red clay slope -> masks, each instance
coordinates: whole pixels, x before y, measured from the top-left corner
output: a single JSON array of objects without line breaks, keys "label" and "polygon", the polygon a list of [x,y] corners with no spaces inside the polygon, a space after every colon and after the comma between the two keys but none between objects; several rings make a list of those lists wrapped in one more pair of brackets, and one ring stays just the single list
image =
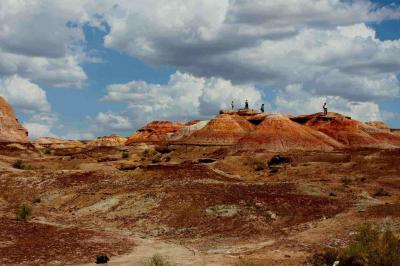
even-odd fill
[{"label": "red clay slope", "polygon": [[174,133],[186,124],[178,122],[160,121],[153,121],[142,128],[129,137],[127,141],[126,140],[126,145],[133,145],[137,143],[162,143],[168,141],[169,137]]},{"label": "red clay slope", "polygon": [[195,145],[231,145],[237,143],[239,139],[247,135],[256,128],[255,126],[242,117],[236,114],[220,114],[210,121],[206,126],[190,135],[190,136],[181,140],[180,143]]},{"label": "red clay slope", "polygon": [[[330,113],[326,116],[322,115],[322,113],[316,113],[318,114],[309,115],[308,120],[304,123],[309,127],[320,131],[350,148],[368,147],[375,148],[387,148],[394,147],[395,142],[390,139],[396,137],[392,134],[383,132],[368,132],[366,124],[349,118],[336,113]],[[306,116],[302,117],[306,119]]]},{"label": "red clay slope", "polygon": [[260,148],[275,151],[302,150],[323,150],[327,151],[343,147],[343,145],[321,133],[312,129],[292,121],[286,116],[278,114],[273,114],[265,117],[265,119],[257,126],[255,131],[239,140],[240,146],[251,148]]}]

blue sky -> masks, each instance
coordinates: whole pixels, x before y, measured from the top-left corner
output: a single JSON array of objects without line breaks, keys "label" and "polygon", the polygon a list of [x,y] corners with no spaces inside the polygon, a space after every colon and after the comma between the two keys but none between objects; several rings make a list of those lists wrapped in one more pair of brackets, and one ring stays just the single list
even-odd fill
[{"label": "blue sky", "polygon": [[400,71],[400,1],[334,1],[322,0],[312,6],[308,0],[272,1],[156,1],[136,1],[114,0],[88,1],[83,4],[79,1],[27,1],[30,6],[15,3],[11,0],[5,0],[0,9],[8,10],[0,21],[0,52],[0,70],[0,94],[9,100],[33,138],[50,135],[68,138],[88,138],[115,133],[127,136],[144,124],[152,120],[207,119],[234,100],[238,108],[247,97],[255,109],[265,102],[267,111],[297,114],[319,111],[323,102],[327,100],[330,110],[340,112],[361,120],[384,120],[394,127],[400,127],[399,75]]}]

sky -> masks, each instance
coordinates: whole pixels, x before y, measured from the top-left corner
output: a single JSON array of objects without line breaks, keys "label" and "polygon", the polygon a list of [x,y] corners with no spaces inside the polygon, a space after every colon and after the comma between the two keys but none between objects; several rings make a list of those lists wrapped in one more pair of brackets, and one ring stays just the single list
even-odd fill
[{"label": "sky", "polygon": [[86,0],[0,0],[0,95],[9,101],[33,139],[45,136],[53,136],[72,139],[88,139],[116,133],[127,137],[148,122],[155,120],[175,120],[208,119],[217,114],[220,109],[229,108],[232,100],[237,108],[243,107],[245,99],[249,100],[250,108],[258,109],[264,102],[266,111],[290,114],[318,113],[325,101],[330,111],[342,113],[363,121],[383,120],[394,128],[400,128],[400,0],[267,0]]}]

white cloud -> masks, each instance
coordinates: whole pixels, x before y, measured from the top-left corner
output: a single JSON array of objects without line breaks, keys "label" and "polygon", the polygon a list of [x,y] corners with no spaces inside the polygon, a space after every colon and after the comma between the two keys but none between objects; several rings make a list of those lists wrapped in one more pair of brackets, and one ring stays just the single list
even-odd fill
[{"label": "white cloud", "polygon": [[57,114],[53,113],[47,98],[46,92],[36,84],[27,79],[22,78],[16,75],[2,79],[0,77],[0,95],[4,97],[16,110],[22,112],[27,118],[23,124],[28,130],[30,139],[34,139],[38,137],[47,136],[51,136],[54,134],[50,131],[58,119]]},{"label": "white cloud", "polygon": [[38,123],[34,123],[26,122],[28,123],[23,123],[23,124],[27,129],[29,133],[29,138],[32,140],[42,137],[49,136],[54,136],[53,132],[52,134],[51,131],[51,125],[42,124]]},{"label": "white cloud", "polygon": [[400,41],[379,41],[374,31],[364,23],[400,17],[399,7],[389,6],[378,8],[369,1],[350,1],[328,0],[314,1],[304,0],[276,1],[251,1],[243,0],[221,1],[173,1],[150,1],[147,5],[137,1],[121,1],[109,11],[104,13],[104,19],[111,28],[105,39],[105,46],[126,52],[132,56],[139,58],[151,65],[159,66],[164,65],[177,67],[180,71],[204,77],[220,77],[236,84],[249,83],[283,87],[293,83],[301,84],[315,95],[325,95],[338,96],[353,101],[362,101],[389,98],[399,94],[399,83],[396,76],[400,71]]},{"label": "white cloud", "polygon": [[26,79],[24,79],[16,75],[15,75],[8,78],[0,79],[0,95],[6,98],[11,105],[15,108],[19,109],[25,112],[50,112],[50,105],[47,100],[46,92],[42,88]]},{"label": "white cloud", "polygon": [[128,117],[117,114],[110,112],[105,113],[101,112],[99,112],[94,121],[95,125],[101,129],[104,129],[116,131],[123,131],[132,130],[132,125]]},{"label": "white cloud", "polygon": [[[107,87],[107,94],[103,100],[110,101],[123,102],[127,104],[127,108],[123,113],[124,117],[128,116],[135,126],[140,126],[149,121],[154,119],[163,120],[161,119],[184,120],[208,116],[212,114],[216,114],[220,109],[229,108],[232,100],[236,102],[237,107],[241,107],[239,103],[243,104],[245,99],[249,100],[251,107],[258,108],[260,107],[262,95],[253,85],[247,85],[235,86],[231,82],[218,78],[200,78],[185,73],[177,72],[170,76],[170,80],[166,85],[152,84],[141,81],[134,81],[124,84],[113,84]],[[100,116],[106,117],[101,112]]]},{"label": "white cloud", "polygon": [[85,41],[82,26],[86,21],[92,21],[90,14],[91,10],[84,4],[77,0],[65,1],[54,1],[48,0],[40,1],[18,0],[1,0],[0,5],[0,76],[16,75],[56,87],[82,87],[87,77],[80,65],[85,59],[84,45]]}]

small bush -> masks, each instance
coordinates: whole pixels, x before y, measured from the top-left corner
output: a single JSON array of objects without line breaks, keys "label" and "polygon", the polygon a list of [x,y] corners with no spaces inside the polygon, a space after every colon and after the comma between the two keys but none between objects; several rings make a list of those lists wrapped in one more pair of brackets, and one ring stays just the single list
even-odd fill
[{"label": "small bush", "polygon": [[165,159],[166,162],[168,162],[172,159],[171,158],[170,156],[166,156]]},{"label": "small bush", "polygon": [[352,179],[349,177],[343,177],[342,176],[341,181],[343,185],[344,186],[348,186],[352,183]]},{"label": "small bush", "polygon": [[22,169],[23,165],[23,162],[20,160],[15,161],[12,165],[12,167],[18,169]]},{"label": "small bush", "polygon": [[149,157],[150,151],[147,149],[143,151],[143,156],[147,157],[148,155]]},{"label": "small bush", "polygon": [[394,235],[392,231],[388,230],[381,232],[377,228],[370,224],[366,224],[359,227],[350,244],[344,249],[334,251],[330,251],[312,256],[311,261],[313,266],[319,266],[332,265],[332,261],[336,260],[340,262],[339,265],[344,266],[352,266],[356,265],[363,266],[389,266],[400,265],[400,240]]},{"label": "small bush", "polygon": [[123,151],[122,156],[123,159],[125,159],[129,158],[129,152],[127,151]]},{"label": "small bush", "polygon": [[375,197],[377,197],[390,196],[390,193],[383,189],[384,188],[379,188],[379,190],[375,193],[374,194]]},{"label": "small bush", "polygon": [[31,217],[32,213],[32,211],[30,207],[24,204],[20,206],[17,212],[17,219],[21,221],[26,221]]},{"label": "small bush", "polygon": [[236,263],[235,262],[234,266],[260,266],[263,265],[250,260],[241,259]]},{"label": "small bush", "polygon": [[177,265],[171,262],[170,262],[164,258],[160,255],[156,254],[146,262],[141,265],[146,266],[174,266]]},{"label": "small bush", "polygon": [[172,152],[172,149],[170,147],[166,146],[159,146],[155,148],[156,151],[162,154],[166,154]]},{"label": "small bush", "polygon": [[41,203],[41,199],[38,197],[37,197],[33,199],[32,202],[33,204],[40,203]]},{"label": "small bush", "polygon": [[18,160],[16,161],[12,164],[13,169],[14,168],[24,170],[33,170],[33,167],[31,165],[27,165],[22,162],[21,160]]},{"label": "small bush", "polygon": [[49,149],[45,149],[44,154],[49,155],[51,154],[51,150]]},{"label": "small bush", "polygon": [[254,166],[255,171],[262,171],[266,168],[265,167],[264,163],[260,162],[256,162],[255,161]]}]

